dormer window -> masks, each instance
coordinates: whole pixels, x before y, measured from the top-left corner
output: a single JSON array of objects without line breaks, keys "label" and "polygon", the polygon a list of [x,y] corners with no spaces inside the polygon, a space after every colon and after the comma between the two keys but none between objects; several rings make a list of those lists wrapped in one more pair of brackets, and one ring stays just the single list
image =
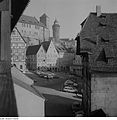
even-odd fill
[{"label": "dormer window", "polygon": [[106,16],[105,15],[101,15],[100,18],[106,18]]},{"label": "dormer window", "polygon": [[106,27],[107,25],[103,23],[99,22],[99,25],[98,26],[102,27]]},{"label": "dormer window", "polygon": [[110,40],[104,39],[102,36],[101,38],[101,42],[103,42],[108,43],[109,41]]}]

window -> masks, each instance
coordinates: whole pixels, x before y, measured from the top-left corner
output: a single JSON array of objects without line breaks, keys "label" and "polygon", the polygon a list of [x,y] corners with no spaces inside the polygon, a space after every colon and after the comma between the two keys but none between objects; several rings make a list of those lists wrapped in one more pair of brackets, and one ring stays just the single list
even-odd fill
[{"label": "window", "polygon": [[29,28],[31,28],[31,25],[29,23]]},{"label": "window", "polygon": [[20,65],[20,69],[23,69],[23,67],[24,66]]},{"label": "window", "polygon": [[12,49],[12,52],[15,53],[17,52],[17,49]]},{"label": "window", "polygon": [[25,28],[25,24],[24,22],[24,26]]},{"label": "window", "polygon": [[14,31],[13,29],[12,34],[15,35],[15,30]]},{"label": "window", "polygon": [[106,27],[107,26],[105,22],[105,24],[100,22],[99,21],[99,25],[98,26],[102,27]]},{"label": "window", "polygon": [[18,61],[18,56],[13,56],[13,60],[16,61]]},{"label": "window", "polygon": [[24,53],[26,51],[23,49],[19,49],[18,52],[20,53]]},{"label": "window", "polygon": [[13,43],[12,45],[13,47],[17,46],[17,44]]},{"label": "window", "polygon": [[19,48],[20,47],[24,45],[21,43],[18,44]]},{"label": "window", "polygon": [[29,31],[29,35],[31,35],[31,31]]}]

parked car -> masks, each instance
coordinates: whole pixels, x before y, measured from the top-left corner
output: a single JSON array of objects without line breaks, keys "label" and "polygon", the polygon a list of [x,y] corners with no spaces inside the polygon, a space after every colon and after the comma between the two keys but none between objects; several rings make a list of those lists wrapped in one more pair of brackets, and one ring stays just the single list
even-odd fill
[{"label": "parked car", "polygon": [[76,87],[79,85],[77,83],[73,83],[73,86]]},{"label": "parked car", "polygon": [[82,111],[75,112],[75,117],[83,117],[84,116],[84,112],[81,110]]},{"label": "parked car", "polygon": [[82,111],[82,103],[80,102],[73,102],[72,107],[73,114],[76,116],[82,116],[82,112],[79,111]]},{"label": "parked car", "polygon": [[74,83],[74,82],[70,80],[66,80],[64,84],[66,87],[66,85],[70,85]]},{"label": "parked car", "polygon": [[63,89],[64,92],[77,93],[78,92],[77,89],[69,86],[65,86]]},{"label": "parked car", "polygon": [[64,86],[70,86],[77,87],[78,85],[78,84],[70,80],[66,80],[68,81],[65,81]]},{"label": "parked car", "polygon": [[47,77],[48,79],[52,79],[54,76],[49,74]]}]

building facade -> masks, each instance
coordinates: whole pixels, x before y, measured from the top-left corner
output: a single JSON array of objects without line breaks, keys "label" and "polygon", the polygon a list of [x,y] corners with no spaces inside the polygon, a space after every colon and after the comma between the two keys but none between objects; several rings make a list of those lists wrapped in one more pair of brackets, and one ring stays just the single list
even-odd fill
[{"label": "building facade", "polygon": [[11,61],[12,65],[14,65],[19,69],[24,72],[26,71],[26,42],[23,37],[20,33],[18,29],[15,27],[12,32],[11,37],[11,51],[12,49],[11,57]]},{"label": "building facade", "polygon": [[58,71],[62,71],[69,70],[69,67],[72,63],[74,57],[74,53],[65,49],[62,45],[60,47],[60,43],[58,47],[54,42],[55,41],[46,41],[44,42],[43,42],[39,45],[29,46],[26,53],[27,59],[27,68],[30,70],[43,70]]},{"label": "building facade", "polygon": [[72,63],[74,57],[74,53],[68,50],[63,46],[62,47],[61,43],[58,43],[52,40],[51,41],[45,42],[42,43],[42,45],[46,52],[46,60],[45,58],[47,70],[58,71],[68,71],[69,69],[69,67]]},{"label": "building facade", "polygon": [[27,49],[26,54],[27,58],[26,63],[28,69],[31,70],[35,70],[39,69],[39,70],[43,69],[44,65],[45,67],[46,60],[45,62],[46,55],[45,50],[44,50],[42,45],[36,45],[32,46],[29,46]]},{"label": "building facade", "polygon": [[80,55],[75,55],[73,62],[73,63],[70,67],[70,72],[75,75],[80,76],[82,76],[82,66],[83,68],[82,63],[82,59]]},{"label": "building facade", "polygon": [[[113,116],[113,117],[117,116],[116,108],[117,104],[116,99],[117,99],[116,94],[117,78],[116,74],[117,70],[117,43],[117,13],[101,13],[101,7],[97,5],[96,10],[96,14],[95,12],[91,12],[87,18],[81,23],[81,27],[82,27],[80,34],[80,49],[79,53],[83,55],[84,52],[86,58],[82,59],[84,67],[83,69],[84,75],[84,88],[83,93],[84,99],[83,99],[85,107],[92,111],[98,110],[101,109],[105,112],[106,116]],[[89,112],[88,110],[85,112]],[[91,72],[91,77],[90,75]]]},{"label": "building facade", "polygon": [[[35,18],[35,17],[24,15],[22,15],[19,20],[17,24],[18,25],[16,25],[22,36],[26,38],[28,41],[26,42],[29,42],[29,45],[35,45],[39,44],[44,41],[48,41],[49,39],[49,35],[50,35],[48,26],[45,26],[45,21],[42,21],[43,19],[40,21]],[[44,17],[43,15],[42,18]]]}]

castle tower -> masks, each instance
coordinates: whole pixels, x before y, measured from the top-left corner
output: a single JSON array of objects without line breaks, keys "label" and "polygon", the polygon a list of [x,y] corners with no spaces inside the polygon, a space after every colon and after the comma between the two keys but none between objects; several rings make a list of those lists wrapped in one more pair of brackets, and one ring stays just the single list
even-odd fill
[{"label": "castle tower", "polygon": [[57,20],[55,19],[54,23],[52,27],[53,31],[53,38],[56,40],[54,41],[58,41],[60,37],[60,26]]},{"label": "castle tower", "polygon": [[44,27],[43,28],[43,41],[48,41],[50,36],[49,23],[49,17],[44,13],[40,18],[40,22],[43,23]]},{"label": "castle tower", "polygon": [[49,30],[49,17],[44,13],[40,18],[40,22],[43,23]]}]

